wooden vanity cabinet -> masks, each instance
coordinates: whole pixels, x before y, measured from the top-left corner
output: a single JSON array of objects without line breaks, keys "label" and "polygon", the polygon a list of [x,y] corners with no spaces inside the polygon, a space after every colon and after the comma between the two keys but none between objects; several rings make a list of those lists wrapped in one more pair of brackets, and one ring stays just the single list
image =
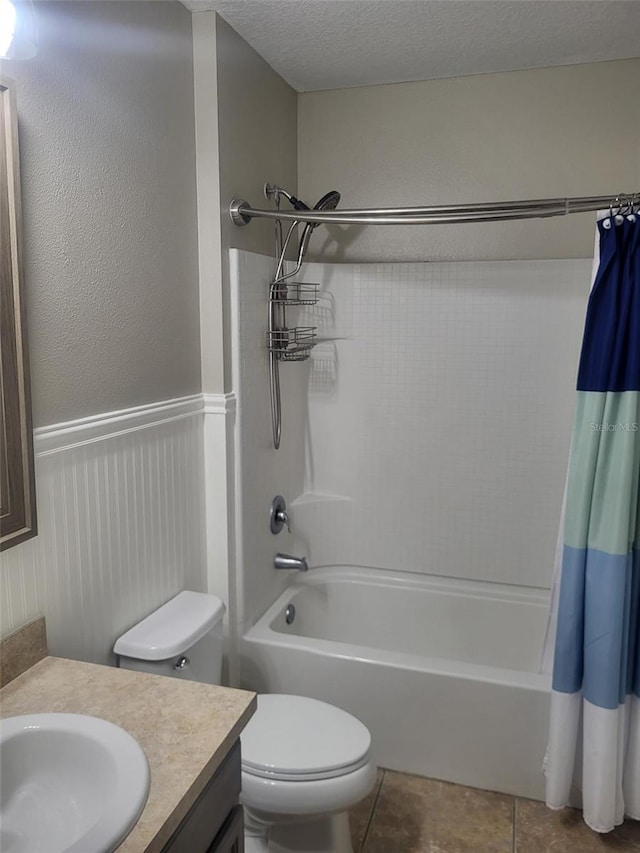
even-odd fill
[{"label": "wooden vanity cabinet", "polygon": [[216,839],[209,849],[208,853],[244,853],[244,823],[243,810],[241,805],[236,805],[232,811]]},{"label": "wooden vanity cabinet", "polygon": [[240,742],[236,741],[229,753],[166,845],[162,848],[162,853],[244,853],[244,832],[242,807],[239,803],[241,780]]}]

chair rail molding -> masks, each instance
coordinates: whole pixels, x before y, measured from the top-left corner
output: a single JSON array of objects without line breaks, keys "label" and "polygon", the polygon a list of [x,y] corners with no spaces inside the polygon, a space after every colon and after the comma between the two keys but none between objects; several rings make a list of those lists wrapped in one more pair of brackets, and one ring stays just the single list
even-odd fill
[{"label": "chair rail molding", "polygon": [[198,415],[204,413],[203,394],[196,394],[100,414],[34,429],[34,445],[37,458],[91,443],[134,432],[154,426],[169,423]]},{"label": "chair rail molding", "polygon": [[237,407],[237,398],[234,391],[229,393],[205,393],[202,395],[205,414],[222,414],[227,415],[235,412]]}]

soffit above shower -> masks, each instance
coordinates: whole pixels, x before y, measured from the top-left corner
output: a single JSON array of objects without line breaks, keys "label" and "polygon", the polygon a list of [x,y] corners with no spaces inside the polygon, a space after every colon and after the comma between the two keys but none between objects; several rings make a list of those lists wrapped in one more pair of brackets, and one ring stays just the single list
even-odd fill
[{"label": "soffit above shower", "polygon": [[181,0],[193,12],[215,10],[298,92],[452,77],[560,65],[567,65],[640,56],[640,0]]}]

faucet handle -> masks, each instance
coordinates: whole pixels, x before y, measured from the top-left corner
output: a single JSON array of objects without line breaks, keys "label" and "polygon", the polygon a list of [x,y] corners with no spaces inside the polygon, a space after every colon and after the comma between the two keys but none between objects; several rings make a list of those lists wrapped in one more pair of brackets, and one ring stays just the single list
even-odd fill
[{"label": "faucet handle", "polygon": [[272,501],[270,509],[270,529],[273,534],[277,534],[281,532],[282,528],[286,526],[289,533],[291,533],[290,520],[286,508],[286,503],[284,499],[281,495],[277,495]]},{"label": "faucet handle", "polygon": [[288,515],[286,510],[281,510],[276,513],[276,517],[277,521],[286,526],[288,533],[291,534],[291,529]]}]

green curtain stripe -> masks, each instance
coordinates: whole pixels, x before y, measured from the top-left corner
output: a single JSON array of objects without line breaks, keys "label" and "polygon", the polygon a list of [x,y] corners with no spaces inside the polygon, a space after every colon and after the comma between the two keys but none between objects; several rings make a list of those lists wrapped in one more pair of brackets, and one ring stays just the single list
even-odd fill
[{"label": "green curtain stripe", "polygon": [[[640,551],[640,494],[636,503],[636,517],[635,532],[634,547]],[[640,666],[640,659],[639,664]]]},{"label": "green curtain stripe", "polygon": [[577,406],[570,461],[564,537],[565,544],[573,548],[595,549],[614,555],[623,555],[640,546],[640,391],[608,392],[578,391]]}]

